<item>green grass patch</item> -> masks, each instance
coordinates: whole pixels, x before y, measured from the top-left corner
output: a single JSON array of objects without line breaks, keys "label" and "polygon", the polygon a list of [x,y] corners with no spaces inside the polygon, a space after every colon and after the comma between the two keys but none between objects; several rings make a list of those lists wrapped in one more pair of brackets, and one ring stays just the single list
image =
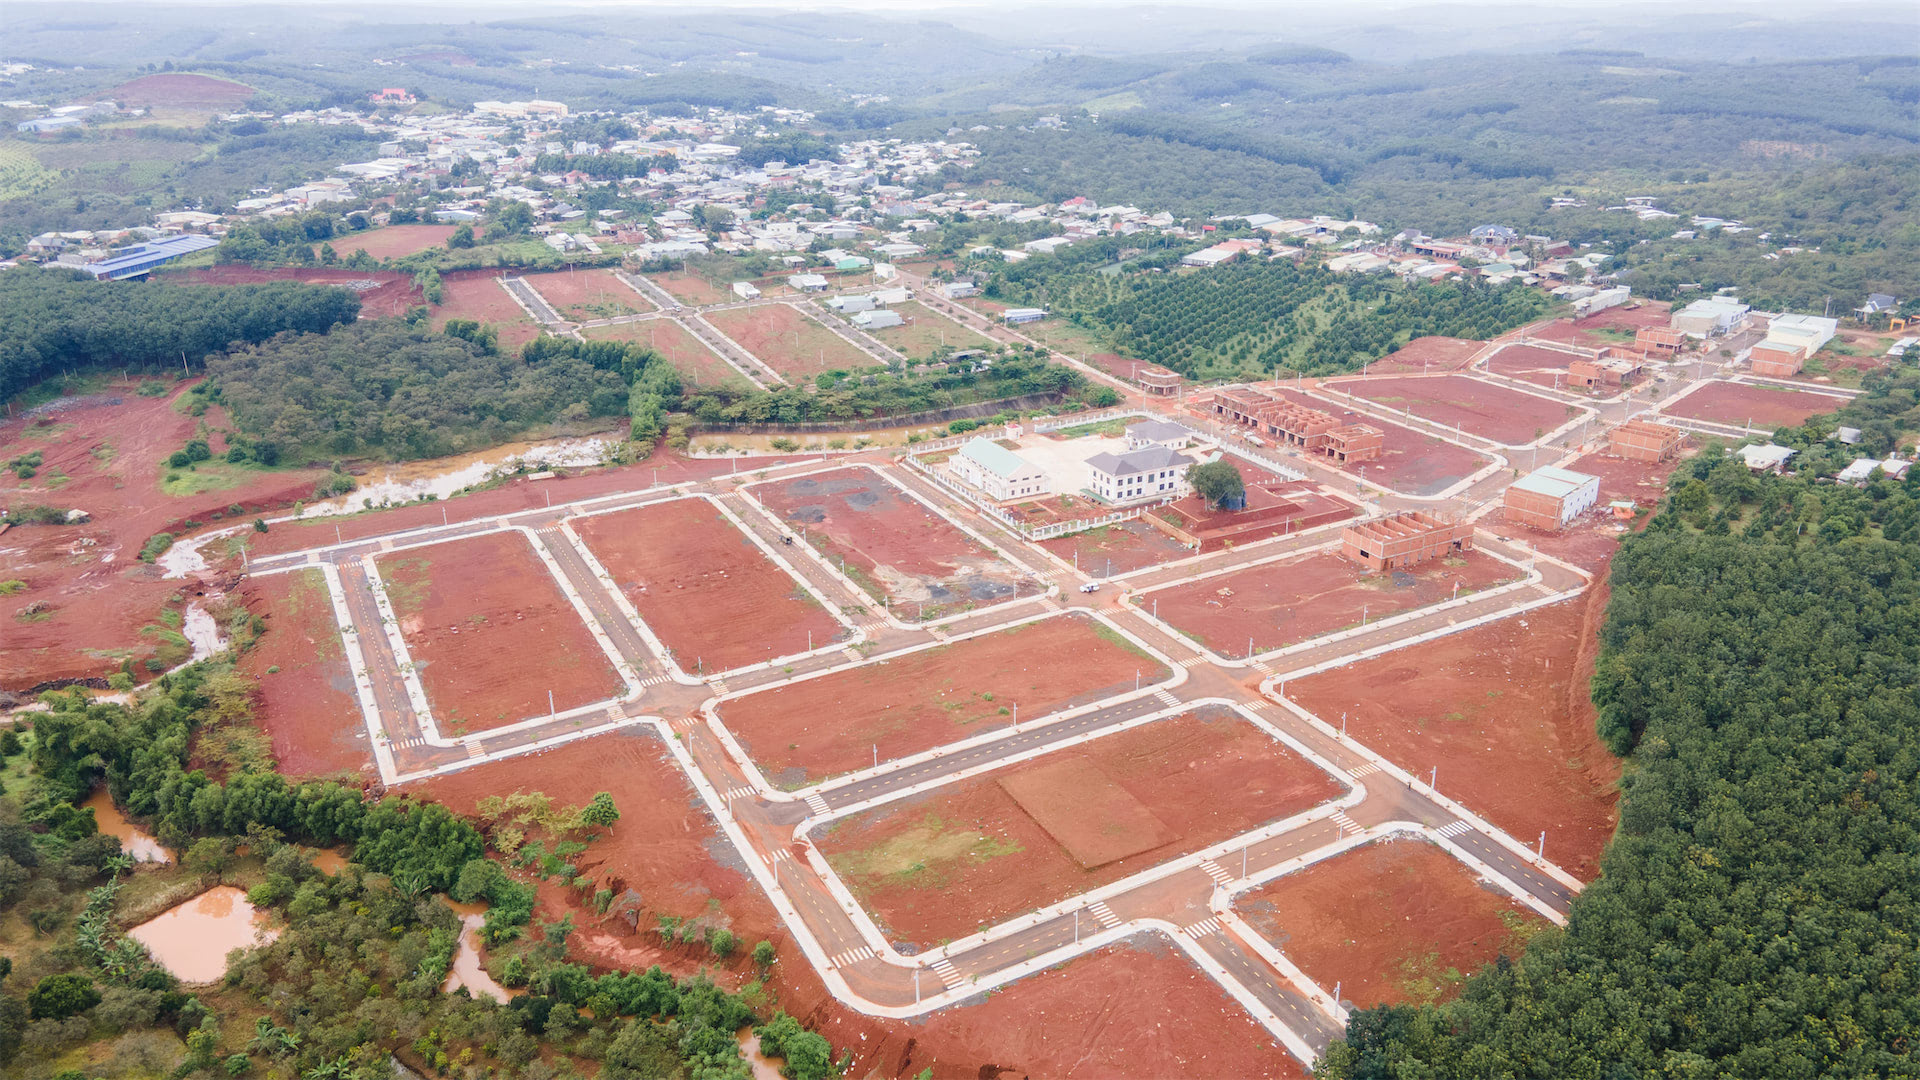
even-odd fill
[{"label": "green grass patch", "polygon": [[390,603],[396,615],[411,614],[423,608],[431,588],[430,572],[431,560],[414,555],[381,565],[379,574],[388,593]]},{"label": "green grass patch", "polygon": [[955,826],[930,813],[911,828],[874,846],[830,857],[830,861],[845,879],[877,886],[939,887],[945,883],[949,871],[957,864],[991,859],[1023,851],[1019,843],[993,837],[971,829]]},{"label": "green grass patch", "polygon": [[241,486],[258,474],[269,470],[254,463],[232,463],[208,459],[180,469],[169,468],[162,474],[160,485],[162,493],[170,497],[187,497],[210,492],[229,490]]},{"label": "green grass patch", "polygon": [[1118,437],[1123,435],[1129,422],[1126,417],[1107,421],[1085,424],[1058,430],[1052,433],[1067,438],[1097,436]]},{"label": "green grass patch", "polygon": [[53,186],[59,179],[56,173],[45,168],[31,152],[16,144],[0,144],[0,201],[36,194]]}]

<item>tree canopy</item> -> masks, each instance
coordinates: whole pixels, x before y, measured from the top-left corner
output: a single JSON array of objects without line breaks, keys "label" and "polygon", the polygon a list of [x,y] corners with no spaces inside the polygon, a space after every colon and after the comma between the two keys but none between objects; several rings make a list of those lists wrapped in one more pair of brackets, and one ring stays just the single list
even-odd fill
[{"label": "tree canopy", "polygon": [[1220,507],[1229,501],[1241,498],[1245,493],[1244,481],[1237,467],[1223,457],[1214,461],[1197,463],[1186,469],[1185,478],[1195,491],[1215,507]]}]

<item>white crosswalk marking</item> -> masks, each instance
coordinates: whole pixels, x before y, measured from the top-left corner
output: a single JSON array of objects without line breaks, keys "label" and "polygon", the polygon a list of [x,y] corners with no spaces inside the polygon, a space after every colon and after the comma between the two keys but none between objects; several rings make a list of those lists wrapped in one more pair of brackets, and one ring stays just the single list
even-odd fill
[{"label": "white crosswalk marking", "polygon": [[1189,669],[1209,663],[1208,659],[1203,656],[1196,656],[1178,661],[1179,666]]},{"label": "white crosswalk marking", "polygon": [[932,963],[930,967],[941,979],[948,986],[957,985],[963,981],[964,977],[958,969],[948,960],[943,958]]},{"label": "white crosswalk marking", "polygon": [[725,791],[725,798],[729,800],[753,797],[757,795],[756,789],[751,786],[738,786]]},{"label": "white crosswalk marking", "polygon": [[1370,762],[1366,762],[1350,770],[1349,774],[1354,777],[1360,777],[1372,774],[1380,771],[1378,766]]},{"label": "white crosswalk marking", "polygon": [[803,802],[815,813],[826,813],[830,809],[829,805],[821,795],[815,793],[805,797]]},{"label": "white crosswalk marking", "polygon": [[1195,938],[1218,932],[1221,928],[1221,921],[1216,917],[1209,918],[1182,928],[1187,935]]},{"label": "white crosswalk marking", "polygon": [[1331,816],[1331,820],[1340,828],[1343,834],[1349,831],[1358,832],[1361,828],[1343,811],[1337,811]]},{"label": "white crosswalk marking", "polygon": [[1231,875],[1214,861],[1208,860],[1199,864],[1200,868],[1217,883],[1223,884],[1233,879]]},{"label": "white crosswalk marking", "polygon": [[1470,830],[1473,826],[1467,821],[1463,819],[1453,821],[1441,827],[1437,831],[1441,837],[1450,838]]},{"label": "white crosswalk marking", "polygon": [[1181,704],[1180,699],[1170,691],[1163,689],[1157,692],[1154,696],[1168,707],[1172,707]]},{"label": "white crosswalk marking", "polygon": [[669,681],[669,676],[662,674],[642,678],[639,683],[642,688],[646,687],[653,686],[665,683]]},{"label": "white crosswalk marking", "polygon": [[1099,922],[1102,928],[1110,928],[1120,924],[1120,920],[1104,901],[1098,901],[1092,904],[1088,905],[1087,909]]},{"label": "white crosswalk marking", "polygon": [[1275,673],[1275,669],[1270,664],[1265,661],[1257,661],[1252,665],[1254,669],[1259,671],[1264,674],[1271,675]]},{"label": "white crosswalk marking", "polygon": [[729,691],[723,679],[716,678],[709,681],[709,685],[719,694],[724,694]]},{"label": "white crosswalk marking", "polygon": [[870,946],[863,946],[858,948],[846,951],[833,957],[832,963],[837,967],[846,966],[877,955],[876,951]]},{"label": "white crosswalk marking", "polygon": [[883,620],[879,620],[859,625],[860,629],[870,635],[876,634],[884,632],[890,628],[890,624]]},{"label": "white crosswalk marking", "polygon": [[476,741],[467,743],[468,758],[478,758],[483,757],[485,753],[480,743]]},{"label": "white crosswalk marking", "polygon": [[1255,701],[1244,703],[1244,707],[1251,710],[1258,711],[1269,707],[1272,703],[1267,700],[1264,699]]}]

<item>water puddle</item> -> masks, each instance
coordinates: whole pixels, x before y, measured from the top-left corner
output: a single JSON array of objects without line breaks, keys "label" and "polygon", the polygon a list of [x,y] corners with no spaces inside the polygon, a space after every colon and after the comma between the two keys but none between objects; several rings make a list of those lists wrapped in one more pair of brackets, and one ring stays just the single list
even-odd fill
[{"label": "water puddle", "polygon": [[784,1080],[778,1062],[782,1060],[770,1058],[761,1053],[759,1037],[753,1033],[751,1026],[743,1029],[737,1034],[741,1057],[749,1063],[754,1080]]},{"label": "water puddle", "polygon": [[215,983],[225,975],[228,953],[235,948],[248,948],[274,941],[279,932],[265,925],[266,915],[252,907],[243,891],[233,886],[218,886],[130,930],[128,935],[143,944],[162,967],[187,984]]},{"label": "water puddle", "polygon": [[522,467],[540,469],[589,466],[603,463],[613,443],[604,438],[575,438],[543,443],[511,443],[473,454],[391,466],[360,479],[360,485],[350,494],[306,507],[299,516],[306,518],[362,511],[369,499],[375,506],[406,503],[431,495],[445,499],[461,489],[485,482],[496,475],[518,471]]},{"label": "water puddle", "polygon": [[82,805],[93,810],[96,823],[100,832],[118,838],[123,851],[138,862],[159,863],[170,863],[174,861],[172,853],[153,837],[126,819],[114,804],[107,789],[102,787],[96,789]]},{"label": "water puddle", "polygon": [[192,645],[193,651],[189,663],[204,660],[227,648],[227,643],[221,636],[218,624],[214,617],[197,603],[188,605],[183,618],[182,633]]},{"label": "water puddle", "polygon": [[[494,980],[485,970],[481,960],[479,931],[484,921],[483,912],[468,910],[461,915],[462,926],[458,948],[442,990],[448,993],[463,985],[475,998],[486,997],[504,1004],[514,995],[525,991],[510,991]],[[471,904],[455,904],[448,903],[458,911],[475,907]]]},{"label": "water puddle", "polygon": [[208,536],[180,542],[170,547],[155,559],[155,563],[162,571],[163,579],[185,578],[191,573],[206,572],[210,567],[199,549],[201,544],[213,537]]}]

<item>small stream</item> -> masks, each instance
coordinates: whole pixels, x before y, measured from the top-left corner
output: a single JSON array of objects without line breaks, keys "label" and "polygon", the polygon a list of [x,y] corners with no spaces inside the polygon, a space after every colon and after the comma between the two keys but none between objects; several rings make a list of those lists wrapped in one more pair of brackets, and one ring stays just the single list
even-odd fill
[{"label": "small stream", "polygon": [[486,972],[482,960],[480,935],[486,905],[482,903],[461,904],[448,900],[447,904],[460,914],[462,927],[458,947],[442,990],[447,994],[463,986],[476,998],[485,997],[504,1004],[512,997],[526,992],[503,987]]},{"label": "small stream", "polygon": [[106,787],[102,786],[95,789],[82,806],[93,810],[96,824],[100,832],[118,838],[123,851],[138,862],[159,863],[170,863],[174,861],[172,853],[157,840],[126,819],[114,804]]},{"label": "small stream", "polygon": [[373,505],[408,503],[429,495],[444,499],[463,489],[484,482],[498,474],[515,472],[523,466],[536,469],[591,466],[603,463],[613,443],[605,438],[572,438],[543,443],[512,443],[472,454],[390,466],[380,470],[379,480],[366,476],[352,493],[306,507],[299,517],[308,518],[360,511],[370,499]]}]

